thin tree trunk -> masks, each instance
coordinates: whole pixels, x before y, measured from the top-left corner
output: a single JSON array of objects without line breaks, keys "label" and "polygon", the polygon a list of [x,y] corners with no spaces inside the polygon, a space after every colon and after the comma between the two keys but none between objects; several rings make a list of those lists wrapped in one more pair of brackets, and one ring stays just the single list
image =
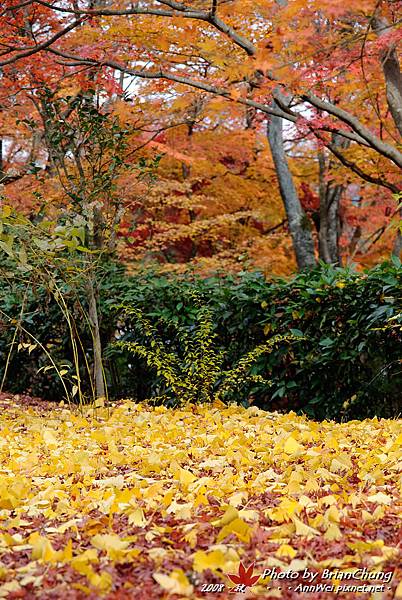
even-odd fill
[{"label": "thin tree trunk", "polygon": [[392,251],[392,255],[396,256],[401,259],[402,245],[402,235],[400,231],[398,231],[398,233],[396,237]]},{"label": "thin tree trunk", "polygon": [[[87,264],[87,274],[86,289],[88,305],[88,314],[91,330],[93,342],[93,372],[96,401],[101,401],[105,399],[106,395],[103,368],[103,356],[100,332],[100,322],[98,310],[98,294],[97,271],[97,261],[90,257]],[[90,209],[87,205],[88,221],[88,247],[93,250],[102,250],[104,245],[103,234],[103,217],[100,210],[97,208]],[[84,185],[84,181],[81,181],[81,185]]]},{"label": "thin tree trunk", "polygon": [[[380,52],[381,63],[386,84],[386,93],[388,105],[395,124],[402,137],[402,75],[399,60],[395,43],[391,43]],[[379,38],[383,37],[390,31],[390,27],[387,21],[379,17],[373,18],[373,29]]]},{"label": "thin tree trunk", "polygon": [[319,166],[319,188],[320,210],[319,241],[319,256],[322,261],[328,264],[341,265],[341,258],[339,248],[339,240],[341,231],[341,227],[339,211],[340,207],[340,202],[343,191],[343,185],[333,185],[332,181],[326,182],[327,167],[324,152],[320,151],[318,156]]},{"label": "thin tree trunk", "polygon": [[91,274],[87,282],[87,294],[89,306],[88,309],[88,313],[93,339],[94,378],[96,399],[99,401],[105,398],[105,387],[103,370],[102,349],[97,303],[97,292],[95,282]]},{"label": "thin tree trunk", "polygon": [[[297,263],[299,269],[311,268],[316,265],[314,246],[310,223],[301,205],[289,166],[286,157],[283,139],[283,118],[272,116],[269,121],[267,131],[269,144],[276,171],[280,192],[287,216]],[[279,108],[274,100],[273,104],[275,108]]]},{"label": "thin tree trunk", "polygon": [[[394,245],[392,251],[392,255],[397,256],[395,257],[401,258],[402,246],[402,236],[401,227],[399,227],[395,240]],[[402,226],[402,208],[400,211],[401,223]]]},{"label": "thin tree trunk", "polygon": [[[395,124],[400,135],[402,136],[402,75],[396,44],[392,43],[381,51],[380,56],[383,72],[386,84],[387,103]],[[389,25],[386,19],[377,17],[373,19],[373,28],[378,37],[381,38],[389,32]],[[391,254],[400,258],[402,247],[402,235],[399,228]]]}]

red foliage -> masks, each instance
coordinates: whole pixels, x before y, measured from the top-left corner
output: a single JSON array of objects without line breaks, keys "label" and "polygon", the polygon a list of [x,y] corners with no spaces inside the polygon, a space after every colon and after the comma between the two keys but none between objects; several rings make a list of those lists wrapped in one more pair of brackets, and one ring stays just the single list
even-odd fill
[{"label": "red foliage", "polygon": [[300,188],[300,201],[302,206],[304,210],[308,213],[314,212],[319,210],[319,204],[320,206],[319,198],[317,194],[313,192],[309,184],[305,182],[302,182]]}]

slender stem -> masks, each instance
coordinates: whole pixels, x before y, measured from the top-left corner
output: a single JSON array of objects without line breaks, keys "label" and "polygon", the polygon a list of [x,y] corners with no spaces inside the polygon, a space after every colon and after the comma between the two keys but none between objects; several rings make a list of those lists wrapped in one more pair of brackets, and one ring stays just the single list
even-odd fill
[{"label": "slender stem", "polygon": [[18,323],[21,323],[25,305],[27,295],[28,287],[27,285],[24,295],[19,316],[19,320],[15,329],[8,354],[2,379],[0,387],[0,394],[3,390],[3,387],[6,379],[13,349],[17,335],[18,329]]},{"label": "slender stem", "polygon": [[[24,327],[19,322],[16,328],[20,329],[32,339],[44,352],[49,359],[56,372],[59,377],[64,389],[66,395],[66,399],[69,404],[70,400],[69,394],[62,375],[55,362],[50,354],[43,344],[31,333]],[[14,320],[1,309],[0,308],[0,314],[8,320],[12,322]]]}]

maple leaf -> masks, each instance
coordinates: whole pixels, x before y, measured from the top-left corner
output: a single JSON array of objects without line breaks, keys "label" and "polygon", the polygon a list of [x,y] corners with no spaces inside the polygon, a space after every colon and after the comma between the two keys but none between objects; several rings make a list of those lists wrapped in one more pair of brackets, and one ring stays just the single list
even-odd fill
[{"label": "maple leaf", "polygon": [[260,576],[258,575],[253,576],[254,566],[254,562],[246,569],[242,562],[240,562],[238,570],[238,574],[228,574],[229,579],[236,584],[242,584],[248,587],[252,586],[259,580]]}]

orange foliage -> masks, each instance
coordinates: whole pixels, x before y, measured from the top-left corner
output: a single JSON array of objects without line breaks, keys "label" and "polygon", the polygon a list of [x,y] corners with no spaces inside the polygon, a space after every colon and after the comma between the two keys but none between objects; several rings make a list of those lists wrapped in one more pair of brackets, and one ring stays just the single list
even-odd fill
[{"label": "orange foliage", "polygon": [[[148,0],[135,8],[126,0],[80,12],[73,0],[68,0],[57,10],[47,3],[27,2],[20,8],[5,0],[0,11],[2,64],[0,121],[3,139],[2,172],[8,198],[13,204],[31,212],[40,204],[51,210],[65,202],[63,190],[49,167],[37,90],[45,86],[60,97],[96,86],[99,100],[131,130],[129,154],[134,168],[119,181],[121,202],[126,210],[120,232],[120,254],[123,260],[157,260],[167,266],[216,264],[231,269],[253,265],[272,273],[289,273],[295,265],[281,200],[267,143],[265,129],[273,91],[279,88],[294,99],[287,117],[292,124],[285,128],[289,161],[299,194],[316,238],[315,223],[319,207],[317,151],[329,152],[333,130],[349,137],[349,147],[343,149],[344,162],[331,167],[327,179],[344,186],[341,213],[342,227],[341,249],[344,259],[369,264],[388,256],[396,230],[387,228],[397,209],[391,192],[400,188],[400,170],[388,152],[381,152],[381,143],[398,153],[398,131],[387,100],[382,62],[387,54],[396,50],[402,34],[398,14],[401,2],[352,1],[346,4],[331,0],[279,3],[273,0],[231,0],[217,3],[216,15],[209,0],[179,2]],[[138,180],[138,160],[163,155],[154,182]],[[29,159],[41,170],[37,176],[28,173]],[[326,111],[310,98],[312,93],[329,107]],[[353,119],[357,119],[364,133],[358,135]],[[339,118],[338,108],[348,116]],[[376,22],[387,24],[379,30]]]}]

